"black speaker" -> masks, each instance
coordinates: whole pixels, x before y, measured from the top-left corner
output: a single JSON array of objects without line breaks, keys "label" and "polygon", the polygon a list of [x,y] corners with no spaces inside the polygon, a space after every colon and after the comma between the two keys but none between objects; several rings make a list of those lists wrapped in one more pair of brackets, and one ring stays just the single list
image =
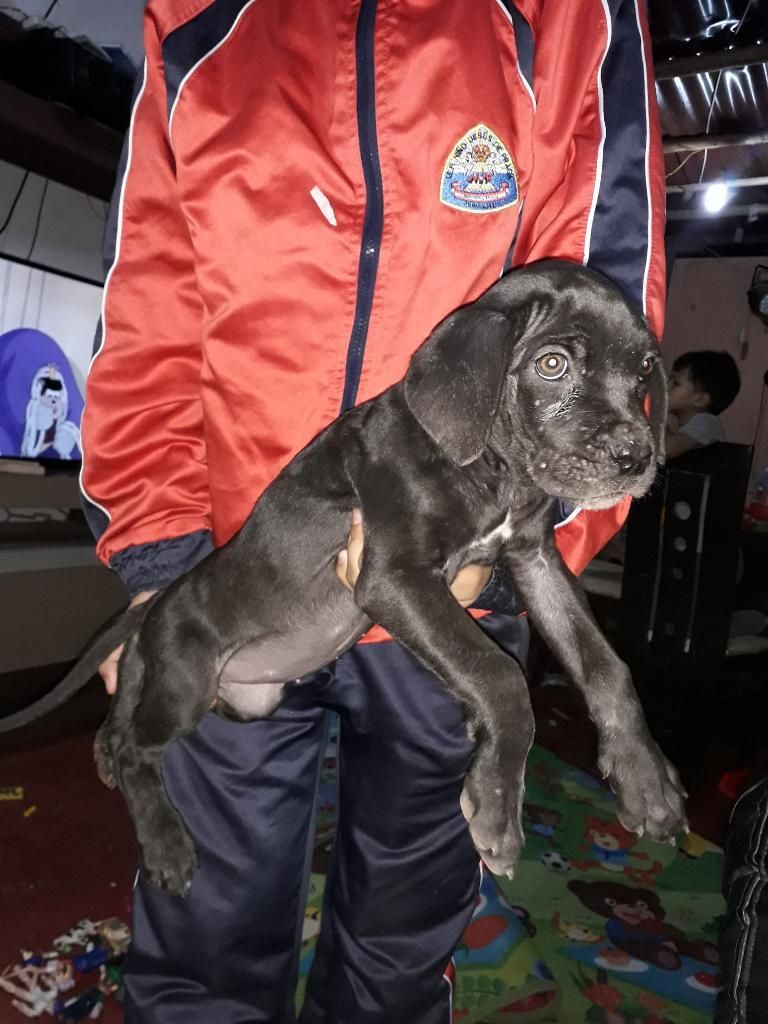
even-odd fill
[{"label": "black speaker", "polygon": [[747,293],[748,301],[750,309],[764,324],[768,325],[768,267],[759,264],[755,269],[750,287]]},{"label": "black speaker", "polygon": [[752,453],[750,446],[721,443],[696,450],[676,460],[660,472],[654,487],[646,498],[634,502],[629,519],[620,612],[621,645],[629,659],[661,667],[683,662],[717,660],[725,654],[736,586],[739,545]]}]

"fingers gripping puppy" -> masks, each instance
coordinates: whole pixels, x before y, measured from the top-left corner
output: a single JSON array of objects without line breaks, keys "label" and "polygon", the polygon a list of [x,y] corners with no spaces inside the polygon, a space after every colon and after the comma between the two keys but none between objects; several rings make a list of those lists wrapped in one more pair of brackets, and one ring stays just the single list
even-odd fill
[{"label": "fingers gripping puppy", "polygon": [[[475,844],[492,871],[512,875],[522,845],[521,815],[525,761],[533,736],[533,717],[520,667],[488,638],[450,595],[448,588],[463,565],[499,563],[507,570],[539,629],[583,692],[600,737],[600,765],[616,791],[622,823],[665,840],[685,825],[680,781],[648,733],[628,672],[598,631],[580,589],[556,552],[553,536],[558,497],[584,508],[604,508],[648,490],[662,454],[666,388],[656,344],[643,319],[601,276],[578,265],[549,260],[507,274],[476,301],[448,316],[414,355],[405,379],[335,421],[296,456],[260,498],[238,535],[163,592],[113,624],[49,699],[0,724],[0,730],[15,726],[82,686],[107,652],[126,639],[118,691],[97,742],[100,773],[122,789],[136,827],[144,868],[151,881],[175,893],[186,892],[195,871],[194,843],[164,790],[160,767],[164,751],[176,737],[191,732],[214,702],[217,713],[244,720],[268,715],[280,702],[286,684],[328,663],[352,645],[377,621],[431,670],[461,703],[477,750],[460,800]],[[334,568],[354,508],[360,508],[366,525],[365,558],[353,594],[338,582]]]}]

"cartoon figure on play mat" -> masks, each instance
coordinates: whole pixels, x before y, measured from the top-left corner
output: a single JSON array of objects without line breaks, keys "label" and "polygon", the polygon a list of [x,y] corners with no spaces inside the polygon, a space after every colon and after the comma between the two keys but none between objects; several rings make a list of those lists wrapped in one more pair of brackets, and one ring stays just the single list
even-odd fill
[{"label": "cartoon figure on play mat", "polygon": [[[605,932],[612,945],[629,956],[669,971],[681,968],[683,956],[708,964],[718,964],[719,956],[716,946],[704,939],[690,940],[683,931],[665,921],[666,913],[657,894],[651,890],[632,887],[612,882],[589,882],[575,880],[568,882],[568,888],[586,908],[606,919]],[[617,962],[610,965],[622,970],[622,965]]]},{"label": "cartoon figure on play mat", "polygon": [[590,845],[580,845],[579,849],[586,850],[593,855],[591,859],[584,860],[570,859],[573,866],[582,871],[598,868],[625,875],[629,880],[642,884],[653,884],[655,878],[662,870],[661,864],[655,860],[652,865],[642,868],[633,866],[630,862],[630,858],[645,861],[649,860],[648,855],[633,849],[639,837],[626,831],[618,822],[603,820],[593,816],[587,816],[585,824],[586,838],[590,840]]},{"label": "cartoon figure on play mat", "polygon": [[[510,910],[515,914],[524,928],[529,938],[535,937],[537,933],[537,927],[533,922],[529,911],[524,907],[520,905],[508,905]],[[507,902],[502,899],[502,903]]]},{"label": "cartoon figure on play mat", "polygon": [[529,832],[546,840],[550,845],[554,845],[555,833],[561,828],[562,814],[557,810],[529,803],[525,803],[523,807],[523,818],[524,826]]},{"label": "cartoon figure on play mat", "polygon": [[565,921],[557,911],[551,919],[552,923],[559,932],[570,942],[587,943],[591,943],[598,942],[602,935],[579,923]]}]

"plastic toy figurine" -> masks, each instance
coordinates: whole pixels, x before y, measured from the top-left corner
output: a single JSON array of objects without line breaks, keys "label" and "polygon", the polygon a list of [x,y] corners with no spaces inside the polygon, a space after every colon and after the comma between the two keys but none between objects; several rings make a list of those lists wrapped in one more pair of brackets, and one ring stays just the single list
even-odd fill
[{"label": "plastic toy figurine", "polygon": [[[13,1007],[28,1018],[37,1018],[45,1014],[63,1021],[78,1021],[97,1018],[102,1012],[105,999],[118,993],[122,982],[120,963],[130,943],[130,928],[118,918],[109,918],[95,922],[85,918],[53,941],[53,949],[42,952],[25,949],[20,950],[20,963],[8,967],[0,975],[0,988],[11,994]],[[89,987],[84,990],[74,991],[81,978]]]},{"label": "plastic toy figurine", "polygon": [[63,1001],[56,1000],[53,1007],[54,1017],[64,1021],[79,1021],[87,1018],[96,1019],[101,1013],[103,1009],[103,996],[99,988],[92,988],[81,994]]},{"label": "plastic toy figurine", "polygon": [[87,946],[88,942],[94,938],[98,933],[98,925],[103,922],[95,923],[89,919],[82,919],[73,927],[67,932],[59,936],[53,940],[53,945],[59,953],[70,953],[72,946]]},{"label": "plastic toy figurine", "polygon": [[85,952],[72,955],[71,959],[72,965],[77,972],[82,973],[86,973],[104,965],[108,960],[113,958],[111,949],[105,947],[99,944],[89,943]]},{"label": "plastic toy figurine", "polygon": [[6,968],[0,976],[0,987],[15,997],[11,1001],[11,1005],[28,1018],[40,1017],[43,1013],[52,1013],[54,1003],[59,994],[55,980],[43,967],[26,965]]},{"label": "plastic toy figurine", "polygon": [[104,944],[108,946],[115,958],[124,956],[130,943],[131,933],[127,924],[118,918],[107,918],[98,923],[98,933]]}]

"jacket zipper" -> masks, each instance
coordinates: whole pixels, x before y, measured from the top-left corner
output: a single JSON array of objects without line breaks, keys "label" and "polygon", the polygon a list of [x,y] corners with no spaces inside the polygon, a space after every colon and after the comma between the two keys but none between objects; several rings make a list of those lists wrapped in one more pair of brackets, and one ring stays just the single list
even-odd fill
[{"label": "jacket zipper", "polygon": [[356,401],[373,301],[383,227],[383,191],[376,130],[374,49],[374,36],[377,0],[362,0],[356,30],[357,123],[360,150],[366,193],[366,202],[358,270],[357,296],[354,320],[347,351],[345,382],[340,412],[350,409]]}]

